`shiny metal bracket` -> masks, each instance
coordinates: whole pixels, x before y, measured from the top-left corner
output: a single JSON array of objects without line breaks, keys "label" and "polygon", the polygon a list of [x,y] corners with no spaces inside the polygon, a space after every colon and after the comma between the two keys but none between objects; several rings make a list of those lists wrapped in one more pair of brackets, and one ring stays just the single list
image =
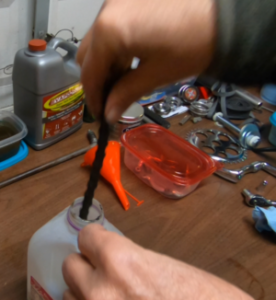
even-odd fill
[{"label": "shiny metal bracket", "polygon": [[241,168],[242,169],[231,170],[224,168],[221,169],[215,172],[215,174],[231,182],[236,183],[242,179],[244,175],[248,174],[249,173],[255,173],[259,171],[260,170],[262,170],[266,172],[275,177],[276,177],[276,168],[269,164],[270,163],[257,161],[248,165]]}]

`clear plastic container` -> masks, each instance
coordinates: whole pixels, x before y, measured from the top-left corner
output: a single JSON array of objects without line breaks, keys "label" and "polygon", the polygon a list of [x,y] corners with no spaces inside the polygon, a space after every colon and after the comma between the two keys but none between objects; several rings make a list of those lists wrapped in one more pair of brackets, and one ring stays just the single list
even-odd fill
[{"label": "clear plastic container", "polygon": [[192,192],[202,180],[214,173],[221,165],[206,154],[188,142],[160,126],[151,124],[147,124],[125,133],[121,136],[121,141],[125,148],[125,152],[124,161],[126,166],[144,182],[166,197],[174,199],[179,199]]},{"label": "clear plastic container", "polygon": [[25,124],[14,114],[10,112],[6,111],[1,111],[0,114],[0,162],[8,159],[17,154],[19,150],[21,141],[27,134],[27,128]]}]

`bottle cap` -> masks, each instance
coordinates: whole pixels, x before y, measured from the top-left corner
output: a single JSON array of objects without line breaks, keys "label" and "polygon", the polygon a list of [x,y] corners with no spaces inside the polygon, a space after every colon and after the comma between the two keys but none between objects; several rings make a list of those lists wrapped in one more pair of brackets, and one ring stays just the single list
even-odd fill
[{"label": "bottle cap", "polygon": [[39,39],[34,39],[29,41],[29,50],[34,51],[42,51],[46,50],[46,48],[47,44],[45,40]]},{"label": "bottle cap", "polygon": [[84,197],[78,197],[72,204],[69,209],[67,213],[67,220],[71,227],[78,231],[79,231],[84,227],[89,224],[93,223],[97,223],[103,225],[104,221],[104,212],[101,204],[95,199],[94,198],[92,204],[90,207],[88,213],[87,220],[85,220],[79,217],[80,211]]}]

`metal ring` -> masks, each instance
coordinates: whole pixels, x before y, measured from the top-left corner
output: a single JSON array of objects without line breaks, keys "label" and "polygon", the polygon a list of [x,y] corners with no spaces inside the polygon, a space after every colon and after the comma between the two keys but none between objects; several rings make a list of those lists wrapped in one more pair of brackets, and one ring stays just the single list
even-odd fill
[{"label": "metal ring", "polygon": [[172,96],[167,96],[166,98],[165,96],[164,102],[166,102],[169,106],[170,104],[171,111],[175,111],[178,107],[180,107],[183,102],[182,101],[180,98]]},{"label": "metal ring", "polygon": [[165,115],[171,112],[171,107],[168,103],[164,102],[159,102],[152,105],[153,109],[157,114],[161,115]]}]

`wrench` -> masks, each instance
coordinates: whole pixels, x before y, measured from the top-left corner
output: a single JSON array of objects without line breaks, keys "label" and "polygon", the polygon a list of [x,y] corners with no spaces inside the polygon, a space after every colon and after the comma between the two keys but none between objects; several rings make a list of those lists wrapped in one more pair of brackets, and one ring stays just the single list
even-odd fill
[{"label": "wrench", "polygon": [[252,207],[257,206],[263,207],[276,206],[276,202],[271,200],[269,200],[264,197],[260,195],[256,195],[251,193],[248,189],[244,189],[242,192],[245,198],[245,202],[248,206]]}]

